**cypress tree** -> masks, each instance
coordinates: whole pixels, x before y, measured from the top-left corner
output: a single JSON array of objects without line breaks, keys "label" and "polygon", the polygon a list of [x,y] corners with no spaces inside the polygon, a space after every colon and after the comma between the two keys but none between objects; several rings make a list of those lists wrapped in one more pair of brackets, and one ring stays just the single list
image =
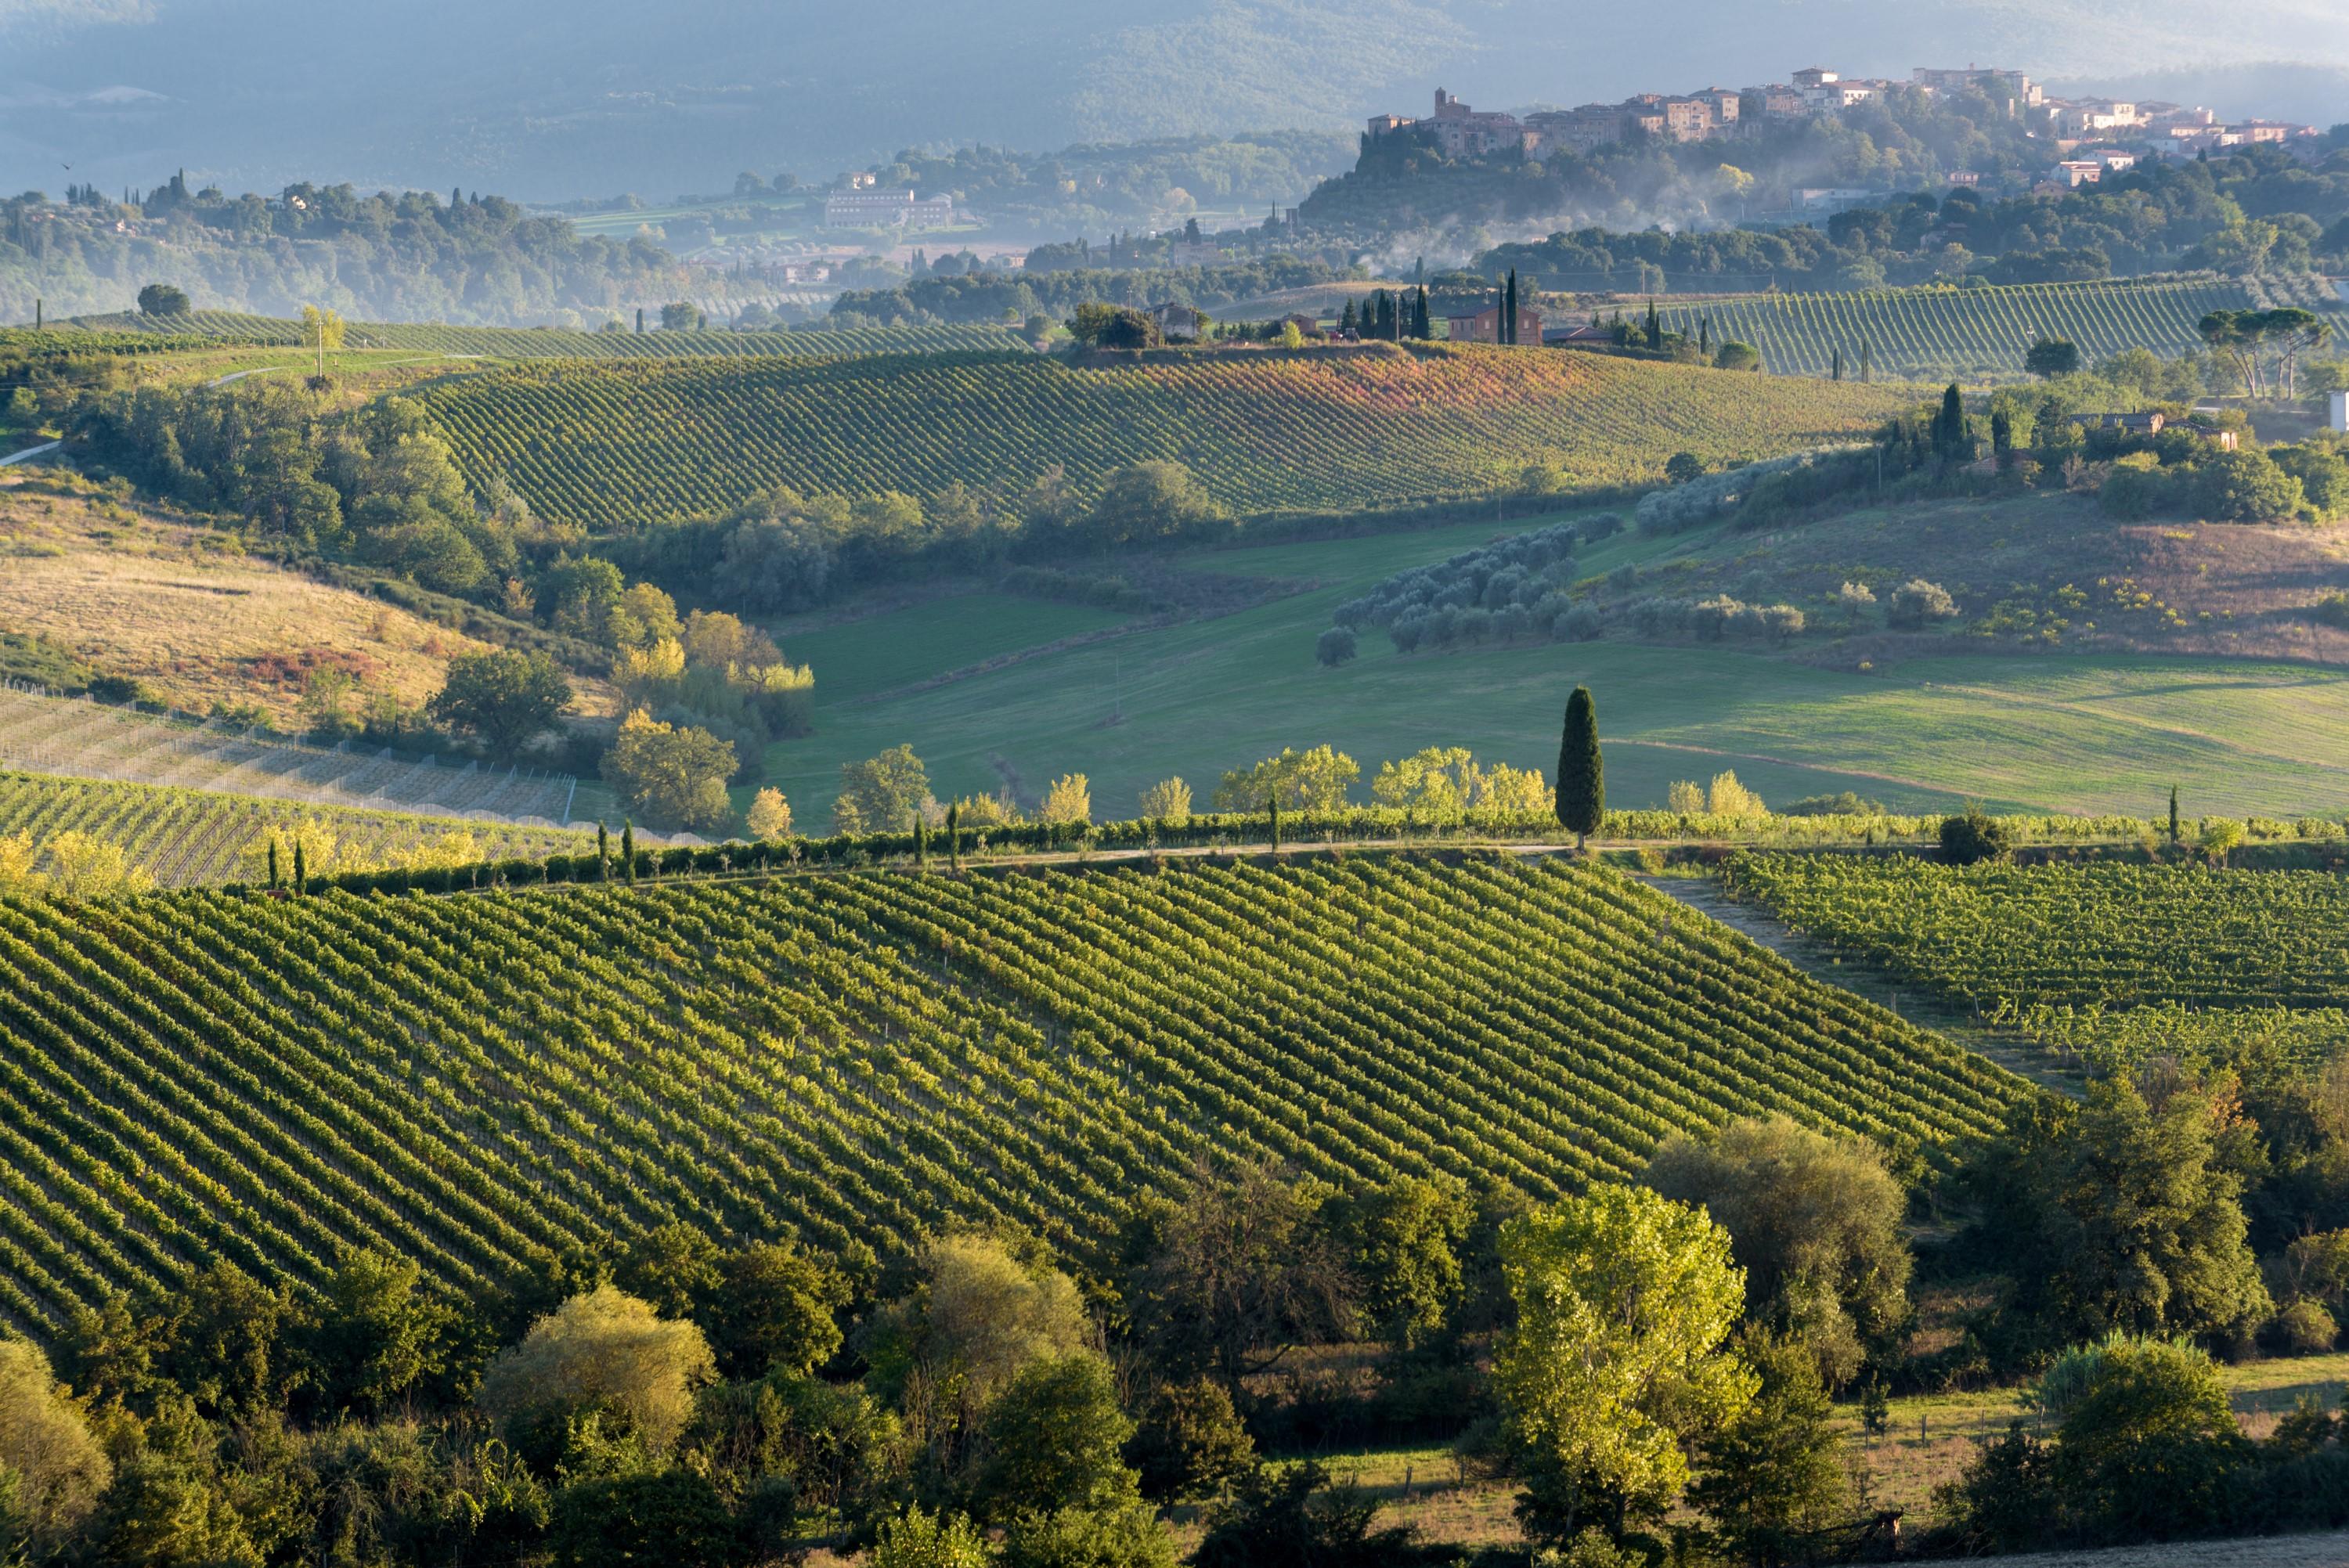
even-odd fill
[{"label": "cypress tree", "polygon": [[917,814],[915,822],[915,835],[917,869],[926,874],[928,861],[928,837],[926,819]]},{"label": "cypress tree", "polygon": [[957,802],[949,805],[947,819],[949,845],[950,867],[955,873],[959,873],[959,835],[958,831],[959,806]]},{"label": "cypress tree", "polygon": [[1277,797],[1268,797],[1267,804],[1269,828],[1270,851],[1277,856],[1280,851],[1279,810]]},{"label": "cypress tree", "polygon": [[1340,324],[1340,330],[1358,328],[1358,316],[1355,303],[1350,298],[1344,305]]},{"label": "cypress tree", "polygon": [[645,328],[645,315],[644,309],[640,306],[636,309],[636,335],[643,335]]},{"label": "cypress tree", "polygon": [[305,896],[307,878],[305,848],[298,837],[295,842],[293,861],[294,892],[296,896]]},{"label": "cypress tree", "polygon": [[1971,442],[1961,394],[1956,383],[1951,383],[1945,390],[1938,428],[1942,455],[1951,461],[1964,460],[1971,456]]},{"label": "cypress tree", "polygon": [[1518,288],[1516,270],[1511,267],[1506,277],[1504,304],[1497,339],[1503,345],[1514,345],[1516,340],[1516,322],[1518,308]]},{"label": "cypress tree", "polygon": [[1992,451],[1998,467],[2002,472],[2011,465],[2013,453],[2013,430],[2011,415],[2004,409],[1993,409],[1991,428]]},{"label": "cypress tree", "polygon": [[1605,812],[1603,760],[1595,717],[1595,704],[1587,686],[1576,686],[1566,707],[1557,778],[1556,813],[1560,825],[1576,833],[1578,851],[1586,847],[1588,834],[1599,830]]},{"label": "cypress tree", "polygon": [[1423,285],[1417,291],[1414,313],[1414,336],[1423,341],[1432,338],[1428,290]]},{"label": "cypress tree", "polygon": [[1645,329],[1649,346],[1652,349],[1660,349],[1662,346],[1662,329],[1659,312],[1652,295],[1649,303]]},{"label": "cypress tree", "polygon": [[268,843],[268,884],[272,891],[279,887],[281,880],[278,843],[274,834]]},{"label": "cypress tree", "polygon": [[1869,383],[1872,374],[1872,345],[1867,340],[1863,340],[1860,352],[1860,378],[1863,384]]},{"label": "cypress tree", "polygon": [[1710,320],[1708,315],[1701,317],[1700,331],[1700,355],[1709,359],[1711,356],[1710,340]]},{"label": "cypress tree", "polygon": [[2168,830],[2170,842],[2174,845],[2180,841],[2181,832],[2178,788],[2173,784],[2169,793]]},{"label": "cypress tree", "polygon": [[1843,378],[1843,359],[1841,348],[1837,346],[1833,352],[1831,374],[1831,380],[1840,383]]},{"label": "cypress tree", "polygon": [[600,820],[597,826],[598,882],[609,882],[609,861],[610,856],[607,828]]},{"label": "cypress tree", "polygon": [[624,861],[624,873],[626,882],[633,887],[637,882],[638,871],[633,835],[632,820],[624,820],[624,830],[622,843],[622,857]]}]

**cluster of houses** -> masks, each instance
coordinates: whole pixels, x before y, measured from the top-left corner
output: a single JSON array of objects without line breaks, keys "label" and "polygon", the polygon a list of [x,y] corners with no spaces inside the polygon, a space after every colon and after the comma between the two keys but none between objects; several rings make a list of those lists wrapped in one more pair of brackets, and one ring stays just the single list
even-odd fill
[{"label": "cluster of houses", "polygon": [[[1796,70],[1789,82],[1732,89],[1714,87],[1686,94],[1640,93],[1619,102],[1517,115],[1475,110],[1442,88],[1435,89],[1432,115],[1417,118],[1387,113],[1369,119],[1372,138],[1408,132],[1426,138],[1448,158],[1514,153],[1536,160],[1560,151],[1586,153],[1603,144],[1648,138],[1688,143],[1732,137],[1774,124],[1839,115],[1899,90],[1927,95],[1976,92],[2048,139],[2064,159],[2056,166],[2058,181],[2075,187],[2152,156],[2177,156],[2255,142],[2284,142],[2318,134],[2315,128],[2261,120],[2225,123],[2209,109],[2166,103],[2054,98],[2021,70],[1971,67],[1916,68],[1907,80],[1847,77],[1823,66]],[[1959,173],[1953,183],[1975,183],[1979,177]]]}]

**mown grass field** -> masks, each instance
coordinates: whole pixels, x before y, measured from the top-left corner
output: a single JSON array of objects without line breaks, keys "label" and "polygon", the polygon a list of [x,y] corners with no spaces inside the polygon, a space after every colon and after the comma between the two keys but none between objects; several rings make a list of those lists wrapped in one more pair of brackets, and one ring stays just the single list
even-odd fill
[{"label": "mown grass field", "polygon": [[1350,348],[1155,355],[1141,361],[1080,365],[1028,352],[794,361],[533,362],[439,384],[427,396],[471,479],[503,473],[543,517],[604,531],[723,511],[781,483],[806,493],[932,493],[954,482],[1025,486],[1057,465],[1081,494],[1119,466],[1153,459],[1180,462],[1237,515],[1389,505],[1515,487],[1527,465],[1558,465],[1581,486],[1651,480],[1683,448],[1715,464],[1808,448],[1870,427],[1908,399],[1902,388],[1771,379],[1598,356],[1430,345],[1369,345]]},{"label": "mown grass field", "polygon": [[[1218,774],[1288,747],[1333,743],[1365,767],[1435,744],[1467,745],[1486,759],[1553,770],[1564,696],[1579,681],[1594,687],[1606,736],[1610,802],[1661,806],[1669,782],[1732,769],[1775,803],[1850,789],[1899,810],[1949,810],[1976,797],[1995,808],[2159,815],[2174,781],[2196,814],[2333,815],[2349,809],[2349,672],[2306,665],[2137,655],[2006,655],[1951,636],[1926,656],[1858,674],[1727,645],[1660,647],[1617,641],[1399,656],[1373,635],[1356,662],[1330,670],[1314,663],[1313,644],[1336,605],[1387,574],[1485,542],[1492,523],[1352,539],[1200,552],[1186,558],[1204,570],[1314,581],[1313,590],[1212,620],[1143,628],[880,702],[844,703],[854,657],[817,655],[852,626],[785,644],[820,669],[818,733],[770,748],[765,769],[808,823],[825,820],[842,765],[904,741],[925,758],[940,796],[994,791],[1009,780],[1031,799],[1061,772],[1089,775],[1098,817],[1130,815],[1139,789],[1179,773],[1205,797]],[[888,649],[888,676],[864,690],[896,690],[907,668],[956,669],[970,663],[954,629],[913,607],[853,624],[861,645]],[[1588,574],[1710,547],[1711,535],[1657,541],[1623,534],[1578,555]],[[1062,635],[1050,614],[1039,614],[1035,646]]]},{"label": "mown grass field", "polygon": [[1139,1197],[1169,1189],[1200,1157],[1269,1157],[1336,1182],[1410,1171],[1499,1179],[1540,1201],[1633,1171],[1672,1131],[1757,1113],[1930,1147],[1988,1130],[2027,1088],[2018,1078],[1791,967],[1738,935],[1615,873],[1554,861],[1433,864],[1399,856],[969,877],[856,874],[469,897],[159,895],[102,906],[0,901],[0,1315],[36,1328],[109,1288],[151,1283],[211,1255],[315,1284],[348,1243],[401,1253],[460,1289],[499,1277],[526,1255],[680,1220],[716,1236],[798,1231],[813,1243],[901,1245],[941,1222],[1020,1223],[1079,1258],[1108,1244]]}]

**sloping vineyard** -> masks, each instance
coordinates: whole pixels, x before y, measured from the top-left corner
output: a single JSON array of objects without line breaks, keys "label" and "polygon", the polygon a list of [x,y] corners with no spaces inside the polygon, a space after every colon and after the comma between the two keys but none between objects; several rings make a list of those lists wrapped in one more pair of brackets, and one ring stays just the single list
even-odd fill
[{"label": "sloping vineyard", "polygon": [[2248,1045],[2270,1043],[2302,1059],[2330,1057],[2349,1043],[2349,882],[2330,873],[2107,863],[1957,868],[1912,857],[1756,855],[1733,861],[1725,879],[1733,894],[1761,903],[1795,928],[2052,1045],[2118,1062],[2155,1054],[2230,1058]]},{"label": "sloping vineyard", "polygon": [[1852,293],[1769,294],[1658,307],[1665,328],[1696,337],[1706,321],[1713,341],[1743,340],[1760,349],[1771,372],[1802,376],[1827,376],[1839,350],[1849,378],[1858,376],[1864,348],[1878,377],[2021,377],[2027,347],[2042,334],[2074,341],[2090,362],[2139,346],[2168,357],[2205,348],[2196,325],[2209,311],[2252,308],[2252,297],[2239,281],[2185,278],[1957,288],[1952,286]]},{"label": "sloping vineyard", "polygon": [[1182,462],[1224,502],[1242,512],[1401,503],[1476,493],[1516,480],[1526,464],[1557,463],[1582,484],[1646,480],[1678,449],[1719,463],[1814,446],[1868,427],[1908,400],[1903,389],[1754,377],[1591,356],[1461,346],[1373,345],[1361,349],[1166,356],[1142,363],[1079,366],[1032,354],[882,357],[824,362],[533,363],[444,384],[428,396],[470,477],[503,473],[545,517],[601,529],[722,511],[780,482],[807,493],[933,492],[954,481],[1026,485],[1057,464],[1081,491],[1112,469],[1149,459]]},{"label": "sloping vineyard", "polygon": [[[561,329],[458,325],[430,323],[351,323],[345,346],[508,358],[822,357],[885,353],[914,353],[1009,349],[1021,340],[1010,328],[992,325],[914,325],[812,331],[739,332],[721,330],[624,332],[578,332]],[[141,333],[168,334],[183,346],[187,338],[263,346],[302,346],[302,325],[295,320],[218,311],[200,311],[180,317],[153,317],[129,314],[76,318],[64,325],[86,330],[109,344],[137,342]]]},{"label": "sloping vineyard", "polygon": [[0,686],[0,767],[29,772],[171,786],[295,801],[554,827],[567,821],[576,783],[572,776],[523,769],[448,765],[354,746],[330,748],[264,738],[236,728],[149,715],[80,699],[65,699]]},{"label": "sloping vineyard", "polygon": [[523,827],[267,800],[214,791],[0,772],[0,840],[26,833],[37,846],[72,830],[124,847],[131,861],[166,888],[233,882],[255,874],[251,851],[275,834],[282,838],[305,822],[316,821],[333,834],[346,860],[367,863],[388,861],[453,831],[468,831],[483,861],[575,852],[593,844],[581,831]]},{"label": "sloping vineyard", "polygon": [[346,1243],[400,1251],[460,1288],[494,1281],[523,1256],[676,1219],[717,1233],[900,1245],[928,1225],[1013,1221],[1083,1256],[1107,1244],[1138,1195],[1168,1189],[1199,1156],[1271,1156],[1326,1179],[1438,1171],[1502,1180],[1539,1199],[1636,1170],[1661,1138],[1739,1115],[1776,1113],[1890,1141],[1930,1146],[1989,1128],[2025,1086],[1992,1066],[1796,970],[1703,917],[1609,872],[1551,863],[1442,865],[1361,856],[1287,865],[1078,871],[956,879],[880,873],[450,897],[158,895],[98,906],[0,901],[0,1315],[36,1329],[109,1288],[160,1278],[213,1254],[315,1283]]}]

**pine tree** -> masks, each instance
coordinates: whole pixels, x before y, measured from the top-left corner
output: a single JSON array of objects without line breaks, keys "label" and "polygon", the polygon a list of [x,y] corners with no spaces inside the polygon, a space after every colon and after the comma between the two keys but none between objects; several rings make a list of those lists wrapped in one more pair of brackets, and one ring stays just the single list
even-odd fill
[{"label": "pine tree", "polygon": [[1576,833],[1578,851],[1586,847],[1588,834],[1598,830],[1603,820],[1605,810],[1603,762],[1592,697],[1587,686],[1577,686],[1566,707],[1557,776],[1556,813],[1560,825]]},{"label": "pine tree", "polygon": [[610,878],[609,860],[610,856],[607,829],[599,820],[597,831],[598,882],[608,882]]},{"label": "pine tree", "polygon": [[297,837],[294,846],[293,889],[296,897],[306,895],[307,876],[305,847]]},{"label": "pine tree", "polygon": [[281,882],[278,842],[274,834],[268,843],[267,865],[268,885],[273,890],[278,889]]},{"label": "pine tree", "polygon": [[947,816],[947,824],[949,844],[950,869],[957,875],[960,870],[959,854],[959,803],[949,804]]},{"label": "pine tree", "polygon": [[633,887],[637,882],[638,871],[633,831],[632,820],[624,820],[624,830],[622,843],[625,882]]},{"label": "pine tree", "polygon": [[2169,792],[2168,829],[2169,841],[2174,845],[2181,841],[2181,830],[2178,791],[2174,783]]}]

